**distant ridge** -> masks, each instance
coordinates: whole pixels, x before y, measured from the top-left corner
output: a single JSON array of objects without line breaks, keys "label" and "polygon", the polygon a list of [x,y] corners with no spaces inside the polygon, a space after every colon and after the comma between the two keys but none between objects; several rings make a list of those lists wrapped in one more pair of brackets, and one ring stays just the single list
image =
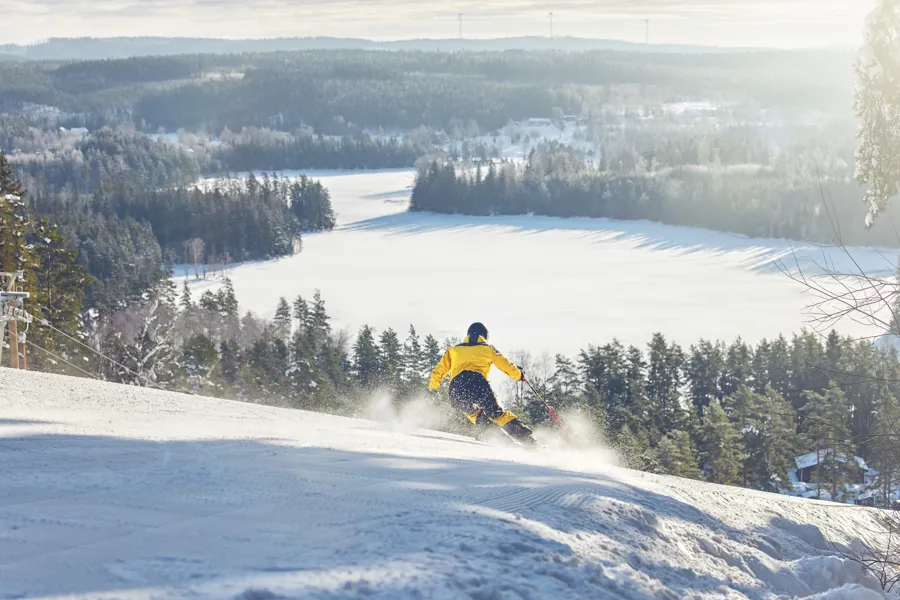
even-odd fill
[{"label": "distant ridge", "polygon": [[321,37],[255,39],[242,40],[211,38],[151,37],[71,38],[51,38],[43,42],[25,45],[9,44],[0,46],[0,60],[74,60],[120,58],[153,55],[202,54],[290,51],[325,49],[451,51],[467,50],[476,51],[539,50],[577,51],[598,50],[637,52],[699,54],[755,52],[768,50],[764,48],[731,48],[712,46],[669,44],[646,44],[615,40],[572,37],[553,37],[527,36],[489,39],[419,39],[388,41],[377,41],[355,38]]}]

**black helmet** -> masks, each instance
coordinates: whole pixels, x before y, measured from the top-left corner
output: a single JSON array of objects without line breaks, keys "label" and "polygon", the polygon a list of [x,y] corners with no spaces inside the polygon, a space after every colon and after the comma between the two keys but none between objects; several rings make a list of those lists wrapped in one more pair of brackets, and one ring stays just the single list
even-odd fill
[{"label": "black helmet", "polygon": [[467,334],[471,342],[476,342],[479,336],[484,338],[486,341],[488,338],[488,331],[486,327],[480,322],[476,322],[471,325],[468,329]]}]

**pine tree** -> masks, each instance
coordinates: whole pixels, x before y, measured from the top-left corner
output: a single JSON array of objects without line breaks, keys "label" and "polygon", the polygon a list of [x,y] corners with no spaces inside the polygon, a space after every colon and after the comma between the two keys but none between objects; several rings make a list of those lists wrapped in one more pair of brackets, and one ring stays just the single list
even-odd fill
[{"label": "pine tree", "polygon": [[879,471],[878,480],[881,495],[884,500],[891,498],[891,493],[895,488],[900,477],[900,440],[898,440],[897,431],[900,426],[900,402],[891,390],[887,381],[883,377],[879,383],[879,395],[876,412],[875,425],[872,431],[875,441],[872,445],[870,465]]},{"label": "pine tree", "polygon": [[740,387],[747,384],[750,380],[752,369],[752,353],[748,345],[739,338],[728,347],[719,386],[723,398],[736,393]]},{"label": "pine tree", "polygon": [[823,485],[827,485],[830,491],[832,500],[843,500],[847,494],[846,485],[851,482],[854,474],[859,468],[855,460],[855,450],[850,439],[851,433],[847,421],[849,409],[845,393],[832,381],[824,394],[807,392],[807,401],[802,412],[806,444],[816,452],[817,464],[815,471],[815,481],[818,486],[819,496]]},{"label": "pine tree", "polygon": [[185,341],[182,345],[180,367],[184,372],[189,384],[194,391],[198,391],[209,383],[210,374],[218,362],[219,357],[215,343],[207,336],[203,334],[198,334]]},{"label": "pine tree", "polygon": [[248,310],[240,320],[239,327],[239,333],[238,338],[239,346],[243,349],[247,349],[260,339],[262,338],[265,331],[265,322],[258,319]]},{"label": "pine tree", "polygon": [[617,454],[625,467],[647,472],[660,472],[660,466],[656,451],[651,447],[649,439],[643,431],[634,432],[631,427],[627,426],[617,435],[615,446]]},{"label": "pine tree", "polygon": [[291,338],[292,324],[292,318],[291,309],[286,299],[282,296],[279,300],[275,313],[274,320],[275,332],[279,339],[286,343]]},{"label": "pine tree", "polygon": [[706,473],[708,481],[726,485],[737,485],[740,481],[741,465],[740,436],[728,418],[719,401],[709,403],[701,430],[702,471]]},{"label": "pine tree", "polygon": [[840,374],[840,368],[845,349],[844,345],[844,341],[836,331],[832,330],[829,334],[826,339],[824,355],[824,368],[830,377],[834,378]]},{"label": "pine tree", "polygon": [[24,196],[25,191],[20,182],[13,177],[12,170],[4,153],[0,152],[0,200],[6,196],[11,195],[20,197]]},{"label": "pine tree", "polygon": [[167,285],[160,283],[146,300],[137,306],[128,307],[111,317],[104,327],[101,351],[115,360],[117,364],[101,362],[102,367],[109,378],[118,382],[141,386],[172,387],[177,378],[178,358],[174,333],[177,311]]},{"label": "pine tree", "polygon": [[724,369],[724,353],[721,343],[714,344],[706,340],[702,340],[698,345],[691,347],[691,356],[688,362],[687,376],[690,384],[691,398],[698,418],[703,419],[705,408],[711,404],[713,400],[717,400],[721,398],[719,383]]},{"label": "pine tree", "polygon": [[179,305],[182,310],[190,310],[193,306],[191,291],[186,279],[183,283],[182,295],[179,301]]},{"label": "pine tree", "polygon": [[238,382],[240,358],[235,343],[226,341],[222,341],[219,346],[219,354],[220,358],[219,369],[223,379],[229,386],[233,385]]},{"label": "pine tree", "polygon": [[307,303],[301,295],[298,295],[293,304],[293,318],[298,321],[299,327],[302,329],[306,329],[310,313],[309,308]]},{"label": "pine tree", "polygon": [[[78,264],[78,252],[68,247],[57,227],[42,219],[35,228],[31,247],[36,260],[34,278],[34,285],[29,303],[35,317],[46,320],[55,327],[71,335],[77,335],[82,322],[81,316],[82,306],[85,295],[84,290],[92,281],[82,264]],[[53,349],[58,345],[46,329],[33,332],[43,348]]]},{"label": "pine tree", "polygon": [[580,354],[579,360],[590,403],[591,408],[600,410],[606,415],[609,431],[614,437],[630,420],[631,408],[628,404],[627,385],[627,369],[623,347],[617,340],[600,348],[591,346]]},{"label": "pine tree", "polygon": [[175,308],[177,303],[177,287],[172,278],[171,270],[168,270],[169,276],[165,277],[159,281],[153,291],[150,295],[158,297],[168,308]]},{"label": "pine tree", "polygon": [[246,354],[247,375],[253,390],[269,403],[273,403],[278,399],[284,398],[288,385],[287,377],[290,367],[290,358],[287,346],[274,325],[266,325],[260,337],[252,343]]},{"label": "pine tree", "polygon": [[648,432],[651,428],[652,418],[650,411],[650,403],[647,395],[645,371],[647,366],[640,350],[632,345],[628,350],[626,372],[626,389],[627,405],[629,409],[627,417],[627,427],[634,431]]},{"label": "pine tree", "polygon": [[769,384],[775,392],[788,399],[791,400],[791,365],[790,352],[787,341],[783,336],[779,335],[779,337],[770,344],[767,366],[767,372],[769,379]]},{"label": "pine tree", "polygon": [[756,480],[750,480],[750,486],[756,489],[775,492],[788,487],[788,472],[795,466],[794,459],[797,450],[796,419],[791,403],[770,387],[760,400],[757,427],[760,433],[761,458]]},{"label": "pine tree", "polygon": [[202,293],[198,304],[202,310],[212,313],[220,314],[222,312],[219,303],[219,297],[208,289]]},{"label": "pine tree", "polygon": [[[874,350],[869,340],[862,340],[855,342],[849,338],[843,338],[843,350],[834,370],[847,399],[850,409],[848,424],[851,432],[851,440],[859,455],[867,457],[872,453],[873,438],[872,431],[879,421],[878,408],[878,400],[881,396],[880,383],[884,376],[879,372],[880,350]],[[888,375],[887,379],[895,379],[894,375]]]},{"label": "pine tree", "polygon": [[[17,279],[16,285],[31,294],[26,308],[39,319],[46,320],[50,325],[71,335],[77,334],[85,289],[91,281],[83,266],[77,262],[78,252],[67,247],[65,238],[43,218],[37,224],[23,197],[25,191],[19,182],[13,179],[11,169],[4,156],[0,153],[0,272],[22,272],[23,277]],[[44,327],[31,332],[31,339],[43,348],[54,350],[61,345],[68,345],[68,338],[58,339]],[[32,367],[46,367],[45,356],[32,357]]]},{"label": "pine tree", "polygon": [[313,408],[307,404],[308,397],[319,385],[319,374],[316,367],[316,353],[315,342],[309,331],[301,327],[294,331],[290,344],[290,365],[288,374],[293,395],[299,402],[299,408]]},{"label": "pine tree", "polygon": [[557,354],[555,358],[553,374],[549,377],[547,384],[549,395],[553,400],[555,407],[561,409],[586,408],[581,403],[582,398],[579,397],[581,390],[581,380],[574,362],[563,355]]},{"label": "pine tree", "polygon": [[432,370],[440,361],[443,355],[440,345],[436,338],[435,338],[430,334],[425,337],[423,349],[425,366],[427,364],[426,371]]},{"label": "pine tree", "polygon": [[224,280],[222,289],[217,294],[217,303],[218,309],[224,317],[237,318],[239,306],[231,279],[227,277]]},{"label": "pine tree", "polygon": [[421,383],[426,367],[424,361],[423,349],[414,326],[410,325],[407,338],[404,344],[403,351],[403,361],[405,376],[408,381],[413,382],[417,385]]},{"label": "pine tree", "polygon": [[818,338],[814,333],[804,330],[801,334],[794,336],[791,343],[789,363],[790,367],[790,389],[784,396],[791,400],[795,410],[802,411],[804,406],[808,399],[808,392],[824,392],[829,386],[831,375],[823,370],[825,362],[824,350]]},{"label": "pine tree", "polygon": [[317,341],[322,341],[331,333],[330,320],[325,308],[325,304],[320,292],[317,289],[314,296],[312,309],[310,313],[311,322],[310,327],[315,334]]},{"label": "pine tree", "polygon": [[750,472],[752,465],[754,452],[758,451],[759,440],[758,415],[760,408],[760,402],[758,396],[751,391],[746,385],[742,386],[724,399],[723,407],[728,417],[738,430],[741,439],[742,455],[741,482],[743,487],[747,487],[751,476]]},{"label": "pine tree", "polygon": [[32,291],[34,284],[34,273],[37,267],[37,261],[32,248],[28,242],[28,235],[33,225],[33,221],[24,201],[20,196],[13,195],[5,190],[22,190],[16,181],[10,180],[10,174],[4,171],[5,161],[0,154],[0,190],[4,190],[0,195],[0,271],[7,272],[25,271],[25,281],[23,287],[28,291]]},{"label": "pine tree", "polygon": [[378,345],[379,351],[379,375],[382,382],[387,384],[395,391],[399,390],[400,385],[404,377],[403,356],[403,348],[396,332],[393,329],[389,328],[381,334]]},{"label": "pine tree", "polygon": [[767,491],[775,492],[788,487],[788,473],[792,466],[796,451],[795,413],[790,403],[770,387],[765,388],[764,394],[757,394],[743,385],[737,393],[726,398],[724,409],[740,433],[743,456],[741,475],[742,486]]},{"label": "pine tree", "polygon": [[655,333],[649,345],[646,388],[653,424],[651,439],[657,440],[669,432],[686,427],[687,416],[682,405],[680,389],[684,380],[683,370],[686,359],[681,348],[676,344],[669,345],[661,334]]},{"label": "pine tree", "polygon": [[379,378],[380,362],[379,349],[376,344],[373,329],[367,325],[362,327],[353,348],[353,367],[356,374],[357,380],[362,387],[369,387],[377,384]]},{"label": "pine tree", "polygon": [[658,451],[660,468],[662,472],[675,476],[701,480],[702,478],[688,433],[676,430],[667,433],[665,437],[659,442]]},{"label": "pine tree", "polygon": [[758,394],[764,393],[765,389],[771,385],[771,378],[768,369],[769,355],[771,351],[771,345],[766,339],[762,339],[758,344],[753,354],[751,362],[751,373],[750,377],[752,382],[751,389]]}]

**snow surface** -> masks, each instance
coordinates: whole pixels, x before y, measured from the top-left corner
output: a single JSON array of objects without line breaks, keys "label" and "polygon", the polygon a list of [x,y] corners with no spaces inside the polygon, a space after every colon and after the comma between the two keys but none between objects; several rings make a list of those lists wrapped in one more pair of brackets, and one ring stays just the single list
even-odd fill
[{"label": "snow surface", "polygon": [[829,504],[634,472],[613,466],[610,454],[598,448],[580,453],[499,447],[424,429],[429,411],[422,410],[385,424],[0,368],[0,474],[0,598],[139,599],[208,598],[251,600],[290,598],[476,599],[601,598],[887,598],[872,579],[835,551],[854,547],[860,535],[875,544],[875,510]]},{"label": "snow surface", "polygon": [[[837,270],[853,270],[848,257],[835,250],[778,240],[749,238],[705,230],[637,221],[536,217],[477,217],[406,212],[414,170],[385,171],[309,171],[329,189],[339,222],[335,231],[304,235],[302,252],[293,257],[241,265],[229,270],[242,308],[271,318],[279,297],[311,296],[319,288],[337,326],[355,332],[365,323],[382,330],[391,326],[404,337],[409,324],[440,339],[463,336],[469,323],[482,320],[491,332],[491,341],[502,351],[574,355],[589,344],[604,344],[615,338],[644,347],[656,331],[686,346],[702,338],[731,340],[740,335],[749,342],[795,333],[809,323],[808,306],[815,298],[786,276],[777,266],[795,268],[795,256],[808,275],[818,273],[827,259]],[[854,248],[851,256],[872,275],[893,276],[896,251]],[[839,327],[845,335],[870,335],[871,329],[848,321]],[[196,293],[219,284],[189,279]]]}]

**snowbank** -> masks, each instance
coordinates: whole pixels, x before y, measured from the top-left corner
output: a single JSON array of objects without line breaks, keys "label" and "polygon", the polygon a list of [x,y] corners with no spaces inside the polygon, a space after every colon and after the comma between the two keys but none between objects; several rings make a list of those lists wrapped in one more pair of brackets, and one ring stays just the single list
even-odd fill
[{"label": "snowbank", "polygon": [[839,555],[861,539],[876,544],[875,511],[644,474],[614,467],[605,451],[537,453],[482,444],[468,438],[374,422],[0,369],[0,474],[0,598],[39,597],[147,599],[184,597],[253,600],[284,598],[766,598],[785,597],[848,599],[885,598],[874,580]]}]

